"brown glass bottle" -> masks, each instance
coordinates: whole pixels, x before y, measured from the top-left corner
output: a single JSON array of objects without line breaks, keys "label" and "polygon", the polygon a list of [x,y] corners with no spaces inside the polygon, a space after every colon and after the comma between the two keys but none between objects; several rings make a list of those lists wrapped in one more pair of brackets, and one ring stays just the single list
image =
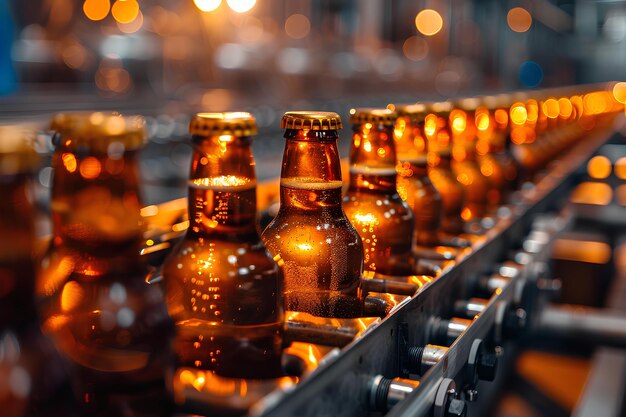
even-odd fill
[{"label": "brown glass bottle", "polygon": [[428,176],[428,164],[427,160],[428,148],[428,142],[423,132],[425,119],[428,113],[426,104],[398,105],[395,109],[398,115],[394,131],[397,159],[397,189],[400,196],[411,208],[415,217],[415,244],[419,246],[432,247],[437,246],[440,240],[438,235],[443,209],[443,205],[441,196]]},{"label": "brown glass bottle", "polygon": [[57,348],[72,364],[74,384],[77,397],[92,414],[111,415],[124,412],[133,415],[151,411],[157,414],[166,413],[163,376],[167,359],[171,327],[160,288],[146,284],[152,272],[139,255],[143,229],[140,213],[138,152],[145,139],[144,122],[142,118],[99,113],[57,114],[51,122],[56,149],[53,158],[54,174],[51,203],[53,226],[53,236],[50,248],[41,264],[36,286],[42,328],[53,340]]},{"label": "brown glass bottle", "polygon": [[517,175],[517,167],[510,153],[510,141],[508,133],[508,108],[504,101],[504,97],[485,96],[481,106],[475,111],[475,122],[477,138],[477,154],[481,172],[488,178],[490,187],[487,197],[490,209],[495,209],[507,200],[514,188]]},{"label": "brown glass bottle", "polygon": [[281,175],[279,212],[262,234],[263,241],[274,258],[283,269],[285,281],[285,301],[287,310],[301,311],[324,317],[360,317],[363,313],[363,296],[361,286],[361,276],[363,265],[363,247],[360,237],[345,215],[342,206],[342,179],[337,143],[341,121],[337,113],[317,112],[288,112],[282,118],[281,127],[285,129],[286,146],[284,152]]},{"label": "brown glass bottle", "polygon": [[261,241],[256,227],[256,177],[251,147],[252,137],[257,131],[255,119],[248,113],[228,113],[202,113],[195,116],[190,123],[193,146],[193,153],[189,185],[189,213],[190,225],[185,236],[164,262],[163,268],[168,308],[176,326],[175,349],[179,365],[211,370],[223,376],[243,378],[259,378],[279,376],[284,315],[282,291],[282,275]]},{"label": "brown glass bottle", "polygon": [[428,151],[429,177],[442,198],[443,208],[443,214],[441,226],[441,230],[445,233],[457,235],[464,232],[464,221],[461,216],[465,201],[465,194],[463,186],[458,181],[452,170],[451,164],[452,156],[452,150],[451,135],[448,124],[448,119],[453,106],[448,102],[432,103],[424,123],[424,135],[428,141]]},{"label": "brown glass bottle", "polygon": [[413,275],[415,267],[412,255],[413,234],[408,232],[414,230],[415,222],[413,214],[407,203],[400,198],[396,189],[396,157],[393,130],[397,114],[387,109],[370,109],[362,108],[350,110],[350,122],[353,126],[353,135],[350,154],[350,181],[348,190],[343,201],[344,211],[352,224],[360,235],[364,249],[364,269],[388,275]]},{"label": "brown glass bottle", "polygon": [[463,186],[465,190],[465,205],[462,215],[466,222],[475,221],[486,215],[488,203],[487,196],[489,189],[489,183],[487,178],[481,171],[477,161],[476,142],[476,128],[474,122],[475,99],[465,99],[456,104],[462,108],[455,108],[450,114],[449,123],[453,141],[452,152],[452,169],[458,180]]}]

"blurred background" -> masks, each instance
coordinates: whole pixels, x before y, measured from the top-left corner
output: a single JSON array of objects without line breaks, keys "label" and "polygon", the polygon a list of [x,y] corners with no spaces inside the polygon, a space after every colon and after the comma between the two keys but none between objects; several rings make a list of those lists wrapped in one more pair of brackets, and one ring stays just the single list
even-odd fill
[{"label": "blurred background", "polygon": [[[189,149],[185,142],[189,114],[196,111],[248,110],[256,116],[261,131],[255,146],[261,179],[278,176],[283,142],[277,123],[285,109],[333,110],[345,115],[350,107],[451,97],[620,79],[626,71],[626,1],[593,0],[367,0],[1,0],[0,5],[0,121],[25,119],[45,122],[51,113],[63,110],[113,110],[147,115],[150,141],[142,167],[147,186],[172,187],[148,189],[147,202],[159,202],[185,193],[178,185],[187,175]],[[340,150],[345,154],[349,141],[343,140]]]}]

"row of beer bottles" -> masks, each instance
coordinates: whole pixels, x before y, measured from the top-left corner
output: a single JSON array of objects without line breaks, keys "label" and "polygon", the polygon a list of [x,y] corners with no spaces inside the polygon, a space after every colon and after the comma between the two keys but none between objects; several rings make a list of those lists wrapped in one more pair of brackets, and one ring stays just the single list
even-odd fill
[{"label": "row of beer bottles", "polygon": [[[421,109],[405,109],[404,126],[390,110],[354,110],[351,120],[355,128],[351,154],[350,187],[342,207],[340,162],[336,144],[341,123],[336,113],[288,112],[281,122],[287,140],[281,175],[281,209],[260,238],[256,228],[256,179],[250,145],[257,128],[253,118],[246,113],[198,114],[190,125],[194,150],[189,187],[189,230],[164,264],[165,304],[159,288],[146,284],[152,271],[139,256],[142,234],[136,158],[145,138],[143,119],[102,113],[57,115],[52,121],[55,149],[53,164],[55,171],[52,195],[53,239],[40,265],[36,286],[42,330],[51,336],[58,351],[73,365],[81,400],[97,408],[104,402],[117,404],[128,390],[160,380],[167,358],[172,317],[176,330],[174,347],[180,364],[210,369],[224,375],[264,377],[280,374],[284,296],[287,308],[328,317],[357,317],[363,314],[362,267],[388,274],[410,274],[415,215],[396,192],[396,140],[400,150],[411,157],[400,163],[400,194],[416,209],[419,241],[426,245],[436,245],[437,238],[419,225],[429,225],[436,233],[441,210],[450,233],[461,231],[462,217],[450,219],[446,187],[437,187],[439,176],[450,177],[448,166],[450,137],[440,115]],[[3,260],[3,294],[13,294],[28,307],[34,278],[30,261],[34,243],[32,219],[25,196],[25,180],[33,170],[32,154],[19,147],[3,152],[3,188],[13,199],[3,200],[8,222],[3,225]],[[3,296],[2,306],[12,310],[1,317],[16,317],[10,322],[19,323],[15,311],[35,311],[6,302]],[[420,180],[430,191],[421,194],[409,191],[408,179]],[[430,158],[436,161],[430,170],[425,166]],[[429,143],[434,144],[435,152],[427,153]],[[492,155],[503,149],[494,145]],[[160,401],[142,402],[154,406]]]}]

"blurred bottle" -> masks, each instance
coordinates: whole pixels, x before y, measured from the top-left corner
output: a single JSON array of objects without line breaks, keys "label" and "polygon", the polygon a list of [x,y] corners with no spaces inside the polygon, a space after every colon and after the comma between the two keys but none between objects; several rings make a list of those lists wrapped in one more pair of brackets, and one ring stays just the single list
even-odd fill
[{"label": "blurred bottle", "polygon": [[138,152],[145,140],[144,118],[101,113],[56,114],[51,123],[55,152],[53,158],[54,175],[51,201],[53,232],[51,245],[41,265],[37,283],[42,328],[54,341],[57,348],[71,363],[75,393],[91,415],[159,415],[167,412],[163,372],[167,362],[171,327],[160,288],[146,284],[152,272],[139,255],[143,228],[140,214]]},{"label": "blurred bottle", "polygon": [[360,236],[364,246],[364,269],[388,275],[409,275],[414,273],[415,266],[412,255],[413,235],[407,232],[414,230],[415,222],[411,209],[400,197],[396,189],[396,156],[393,129],[397,115],[393,111],[386,109],[361,109],[351,109],[350,122],[353,126],[353,135],[350,154],[350,184],[343,202],[345,212]]},{"label": "blurred bottle", "polygon": [[439,245],[438,234],[441,222],[443,208],[441,196],[429,178],[427,157],[428,151],[428,142],[423,132],[425,119],[428,114],[426,103],[410,105],[396,106],[395,110],[398,115],[394,130],[397,158],[397,189],[400,196],[411,208],[415,217],[415,244],[419,246],[432,247]]},{"label": "blurred bottle", "polygon": [[508,135],[508,107],[504,96],[487,96],[482,98],[482,104],[475,110],[475,122],[477,138],[477,146],[478,160],[481,172],[489,179],[489,191],[487,195],[489,207],[494,209],[506,202],[510,194],[516,188],[517,167],[510,153],[510,141]]},{"label": "blurred bottle", "polygon": [[263,240],[273,257],[283,269],[285,280],[285,301],[287,310],[301,311],[324,317],[360,317],[363,313],[363,295],[361,287],[361,275],[363,267],[363,247],[360,237],[345,215],[342,206],[342,181],[339,155],[337,147],[338,131],[342,126],[340,118],[336,113],[320,112],[287,112],[282,118],[281,127],[286,129],[285,134],[286,141],[281,174],[280,208],[278,214],[261,235]]},{"label": "blurred bottle", "polygon": [[35,222],[36,213],[32,204],[31,181],[39,165],[39,158],[32,146],[35,132],[23,126],[0,126],[0,214],[0,408],[3,416],[12,417],[31,415],[44,415],[55,412],[61,412],[53,400],[60,395],[66,381],[62,361],[55,355],[54,348],[39,330],[34,300],[36,243]]},{"label": "blurred bottle", "polygon": [[255,119],[248,113],[200,113],[193,118],[190,125],[193,144],[193,153],[189,185],[189,213],[190,225],[184,238],[166,259],[163,267],[168,309],[176,324],[175,348],[179,365],[210,370],[227,377],[256,378],[279,376],[283,327],[282,275],[261,241],[256,226],[256,176],[251,148],[252,138],[257,132]]},{"label": "blurred bottle", "polygon": [[443,208],[443,214],[441,228],[444,233],[456,235],[464,232],[464,221],[461,216],[465,202],[464,188],[458,181],[451,168],[452,151],[451,135],[448,122],[452,107],[451,103],[447,102],[432,103],[424,123],[424,135],[428,141],[428,153],[429,177],[442,198]]},{"label": "blurred bottle", "polygon": [[487,197],[489,189],[489,183],[487,178],[481,171],[477,161],[476,142],[476,127],[474,121],[474,113],[477,103],[477,99],[463,99],[456,103],[457,108],[451,111],[449,121],[453,144],[452,149],[452,167],[457,179],[463,186],[465,190],[465,204],[462,214],[463,219],[467,222],[473,222],[486,215],[488,202]]}]

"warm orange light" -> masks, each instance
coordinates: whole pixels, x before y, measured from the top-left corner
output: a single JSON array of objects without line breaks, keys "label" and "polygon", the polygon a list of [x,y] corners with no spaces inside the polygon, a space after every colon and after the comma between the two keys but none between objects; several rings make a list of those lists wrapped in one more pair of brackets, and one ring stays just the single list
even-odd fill
[{"label": "warm orange light", "polygon": [[559,105],[557,100],[553,98],[550,98],[543,102],[542,106],[542,110],[545,115],[549,118],[553,119],[558,117],[559,113]]},{"label": "warm orange light", "polygon": [[502,109],[497,109],[494,114],[494,118],[496,122],[499,127],[504,128],[507,126],[508,122],[508,114],[506,110]]},{"label": "warm orange light", "polygon": [[77,166],[77,162],[75,157],[74,154],[70,153],[64,153],[61,158],[64,166],[68,172],[72,173],[76,171]]},{"label": "warm orange light", "polygon": [[626,206],[626,185],[619,185],[615,190],[615,198],[618,204],[622,206]]},{"label": "warm orange light", "polygon": [[81,161],[79,170],[82,177],[86,179],[93,179],[99,176],[101,169],[101,165],[98,159],[94,157],[88,157]]},{"label": "warm orange light", "polygon": [[558,100],[559,110],[559,114],[562,118],[567,119],[569,119],[572,114],[573,110],[573,106],[571,101],[569,99],[565,98],[561,98]]},{"label": "warm orange light", "polygon": [[532,24],[532,17],[530,13],[525,9],[521,7],[516,7],[509,10],[507,14],[507,22],[511,30],[515,32],[521,33],[525,32],[529,30]]},{"label": "warm orange light", "polygon": [[626,82],[619,82],[614,85],[614,86],[612,91],[614,99],[620,103],[626,103]]},{"label": "warm orange light", "polygon": [[604,95],[600,92],[594,92],[585,95],[583,99],[583,107],[585,115],[595,115],[600,114],[606,111],[607,107],[607,103]]},{"label": "warm orange light", "polygon": [[111,12],[115,20],[120,23],[129,23],[135,20],[139,13],[139,5],[136,0],[116,0],[111,9]]},{"label": "warm orange light", "polygon": [[215,10],[220,6],[221,2],[221,0],[194,0],[195,5],[200,11],[205,12],[211,12]]},{"label": "warm orange light", "polygon": [[529,99],[531,100],[528,100],[525,106],[526,107],[527,117],[526,121],[529,123],[536,123],[538,119],[539,113],[539,105],[537,101],[533,99]]},{"label": "warm orange light", "polygon": [[111,7],[109,0],[85,0],[83,4],[83,11],[86,17],[91,20],[96,21],[102,20],[107,17]]},{"label": "warm orange light", "polygon": [[132,21],[128,23],[123,23],[117,22],[118,29],[122,32],[129,34],[134,33],[141,29],[143,25],[144,20],[143,15],[140,10],[136,18]]},{"label": "warm orange light", "polygon": [[437,116],[433,114],[430,114],[425,118],[424,131],[427,137],[431,137],[435,134],[437,127]]},{"label": "warm orange light", "polygon": [[515,103],[510,110],[510,116],[511,122],[517,125],[521,125],[525,124],[528,116],[527,111],[523,103]]},{"label": "warm orange light", "polygon": [[310,22],[309,18],[304,15],[300,14],[293,14],[286,19],[284,27],[286,34],[290,37],[294,39],[301,39],[305,37],[309,34],[310,30]]},{"label": "warm orange light", "polygon": [[424,35],[428,36],[432,36],[440,32],[443,26],[443,19],[441,15],[436,11],[431,9],[424,9],[418,13],[415,19],[415,24],[418,31]]},{"label": "warm orange light", "polygon": [[467,126],[467,117],[464,111],[460,110],[454,110],[450,116],[451,120],[451,124],[452,130],[456,133],[460,133],[464,132]]},{"label": "warm orange light", "polygon": [[227,0],[227,3],[231,9],[237,13],[243,13],[247,12],[253,8],[256,3],[256,0]]},{"label": "warm orange light", "polygon": [[612,188],[607,184],[599,182],[583,182],[575,188],[570,197],[571,202],[579,204],[602,205],[608,205],[611,201],[613,197]]},{"label": "warm orange light", "polygon": [[615,174],[619,179],[626,180],[626,157],[620,157],[615,163],[614,170]]},{"label": "warm orange light", "polygon": [[553,257],[556,259],[576,261],[597,264],[605,264],[610,261],[611,251],[610,247],[606,242],[576,240],[570,239],[557,239],[554,244],[553,251]]},{"label": "warm orange light", "polygon": [[598,155],[590,159],[587,165],[587,171],[589,176],[596,179],[603,179],[608,177],[611,173],[612,168],[610,160],[604,156]]},{"label": "warm orange light", "polygon": [[490,121],[489,114],[485,111],[480,111],[482,112],[477,112],[476,115],[475,119],[476,127],[479,131],[486,131],[489,127]]}]

